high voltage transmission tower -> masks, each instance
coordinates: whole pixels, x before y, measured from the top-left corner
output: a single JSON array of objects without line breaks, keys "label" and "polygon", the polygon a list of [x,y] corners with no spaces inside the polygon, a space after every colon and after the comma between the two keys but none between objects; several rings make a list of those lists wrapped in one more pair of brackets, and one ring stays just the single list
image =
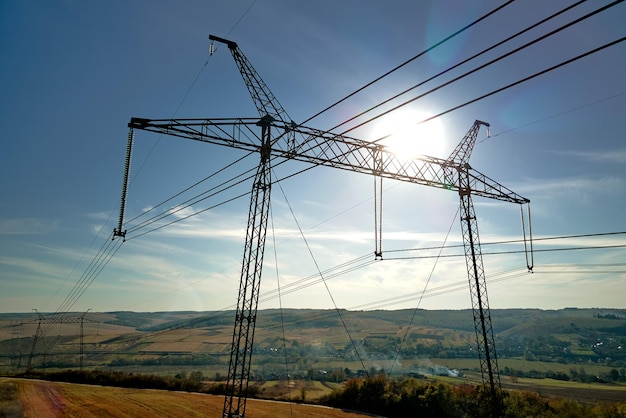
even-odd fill
[{"label": "high voltage transmission tower", "polygon": [[[36,347],[38,342],[43,338],[46,333],[41,325],[51,326],[58,324],[78,323],[80,328],[79,351],[79,366],[80,370],[83,370],[84,357],[84,322],[99,323],[98,321],[94,321],[86,318],[86,315],[92,310],[89,309],[77,317],[63,317],[59,318],[53,317],[46,317],[40,313],[37,309],[33,309],[38,318],[35,322],[31,321],[25,322],[22,324],[37,323],[37,327],[31,344],[31,348],[29,356],[28,356],[26,368],[29,372],[32,368],[33,359],[36,353]],[[50,350],[50,347],[44,351],[44,354]]]},{"label": "high voltage transmission tower", "polygon": [[[235,42],[211,35],[209,40],[223,43],[229,48],[261,118],[181,119],[156,119],[130,118],[120,217],[113,236],[124,237],[123,222],[130,159],[135,129],[153,132],[260,153],[260,161],[253,181],[231,351],[223,414],[225,418],[244,417],[254,337],[262,267],[270,203],[271,175],[271,162],[275,159],[294,160],[413,183],[455,191],[460,194],[460,216],[479,357],[483,383],[490,392],[492,416],[498,416],[501,406],[499,373],[476,217],[471,196],[479,196],[526,206],[530,201],[472,168],[468,162],[480,128],[489,124],[476,120],[449,158],[443,159],[425,156],[408,160],[402,159],[380,144],[295,124],[241,51]],[[532,256],[527,254],[527,267],[532,270]],[[380,257],[380,249],[377,244],[375,257]]]}]

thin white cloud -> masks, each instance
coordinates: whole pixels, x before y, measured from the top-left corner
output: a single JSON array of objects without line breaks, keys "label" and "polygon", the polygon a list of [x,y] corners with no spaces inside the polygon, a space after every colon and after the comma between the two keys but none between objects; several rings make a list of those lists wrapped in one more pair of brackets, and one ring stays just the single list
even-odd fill
[{"label": "thin white cloud", "polygon": [[10,219],[0,220],[0,235],[37,235],[50,233],[58,229],[58,225],[54,222],[52,222],[34,218],[16,218],[14,219]]},{"label": "thin white cloud", "polygon": [[67,269],[64,267],[60,267],[58,264],[35,260],[31,258],[15,257],[0,257],[0,265],[13,268],[19,271],[26,272],[38,277],[54,277],[61,278],[67,276]]},{"label": "thin white cloud", "polygon": [[567,156],[571,156],[582,160],[591,162],[610,163],[614,163],[621,164],[626,163],[626,148],[625,150],[603,151],[586,151],[582,152],[578,151],[560,151],[556,153]]},{"label": "thin white cloud", "polygon": [[609,193],[614,194],[616,190],[620,190],[624,188],[624,179],[613,176],[608,176],[599,178],[579,177],[574,177],[555,179],[529,179],[515,188],[518,192],[536,196],[540,194],[553,196],[557,195],[579,193],[586,194]]}]

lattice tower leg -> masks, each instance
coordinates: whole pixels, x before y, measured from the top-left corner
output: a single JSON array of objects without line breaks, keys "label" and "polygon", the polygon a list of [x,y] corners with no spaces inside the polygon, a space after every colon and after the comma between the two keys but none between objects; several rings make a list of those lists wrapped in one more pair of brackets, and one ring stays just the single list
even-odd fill
[{"label": "lattice tower leg", "polygon": [[501,416],[502,404],[500,393],[501,388],[495,343],[487,293],[487,289],[476,217],[471,197],[469,176],[464,173],[459,173],[460,186],[459,190],[461,207],[460,216],[466,264],[472,305],[473,319],[475,328],[478,354],[484,386],[490,389],[490,395],[493,400],[491,416]]},{"label": "lattice tower leg", "polygon": [[[245,414],[247,390],[249,379],[260,284],[270,201],[271,171],[269,161],[269,153],[261,151],[261,161],[258,167],[254,181],[252,191],[240,283],[231,350],[227,385],[223,411],[223,418],[243,418]],[[263,127],[263,143],[269,145],[269,127]]]}]

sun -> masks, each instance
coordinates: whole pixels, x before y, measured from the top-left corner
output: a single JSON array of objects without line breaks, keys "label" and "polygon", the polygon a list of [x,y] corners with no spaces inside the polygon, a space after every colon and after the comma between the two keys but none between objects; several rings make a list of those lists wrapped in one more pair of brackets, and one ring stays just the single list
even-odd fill
[{"label": "sun", "polygon": [[432,115],[422,111],[400,109],[391,113],[378,122],[374,130],[374,140],[385,137],[380,143],[386,146],[388,150],[392,152],[398,157],[402,159],[412,159],[421,156],[429,156],[441,158],[446,158],[443,154],[445,150],[444,130],[441,122],[436,118],[422,123]]}]

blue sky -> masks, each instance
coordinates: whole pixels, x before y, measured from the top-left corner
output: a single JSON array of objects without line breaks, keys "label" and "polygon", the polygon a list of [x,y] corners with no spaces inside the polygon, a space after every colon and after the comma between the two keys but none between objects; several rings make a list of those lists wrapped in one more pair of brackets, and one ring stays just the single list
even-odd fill
[{"label": "blue sky", "polygon": [[[56,311],[98,254],[116,223],[129,118],[254,117],[258,116],[228,49],[221,46],[209,57],[209,33],[235,40],[294,121],[302,121],[498,6],[500,2],[323,1],[301,2],[259,0],[226,2],[117,1],[101,2],[54,1],[2,2],[0,6],[0,75],[4,83],[0,100],[3,151],[0,155],[0,311]],[[419,142],[428,152],[445,159],[477,118],[491,123],[491,138],[482,130],[471,161],[473,167],[531,200],[533,234],[539,238],[626,231],[626,151],[623,123],[626,100],[626,43],[619,44],[436,119],[434,129],[402,141]],[[70,308],[100,311],[218,310],[232,307],[236,301],[249,198],[243,197],[162,229],[126,241]],[[373,180],[367,176],[320,167],[274,185],[260,308],[277,307],[277,283],[285,290],[281,303],[288,308],[333,308],[328,290],[315,274],[356,259],[371,260],[374,249]],[[385,181],[383,261],[326,280],[328,289],[339,308],[470,308],[464,261],[461,257],[392,260],[398,256],[437,255],[437,251],[392,251],[461,243],[457,195],[447,191]],[[624,248],[561,251],[565,248],[626,245],[624,234],[536,242],[535,249],[560,249],[535,254],[535,272],[527,275],[522,253],[484,256],[491,308],[625,307],[626,269]],[[421,99],[389,116],[350,133],[368,140],[442,112],[621,37],[626,6],[621,4]],[[571,2],[535,0],[515,3],[307,124],[325,130],[565,7]],[[244,155],[236,150],[137,131],[126,215],[129,220]],[[482,243],[522,238],[518,206],[475,198]],[[589,2],[406,96],[413,97],[601,6],[596,2]],[[165,209],[257,165],[258,156],[252,156],[173,201]],[[250,190],[249,181],[178,213],[194,213]],[[296,163],[276,167],[277,178],[304,168]],[[483,247],[484,252],[522,249],[520,244]],[[453,247],[443,254],[460,254]]]}]

